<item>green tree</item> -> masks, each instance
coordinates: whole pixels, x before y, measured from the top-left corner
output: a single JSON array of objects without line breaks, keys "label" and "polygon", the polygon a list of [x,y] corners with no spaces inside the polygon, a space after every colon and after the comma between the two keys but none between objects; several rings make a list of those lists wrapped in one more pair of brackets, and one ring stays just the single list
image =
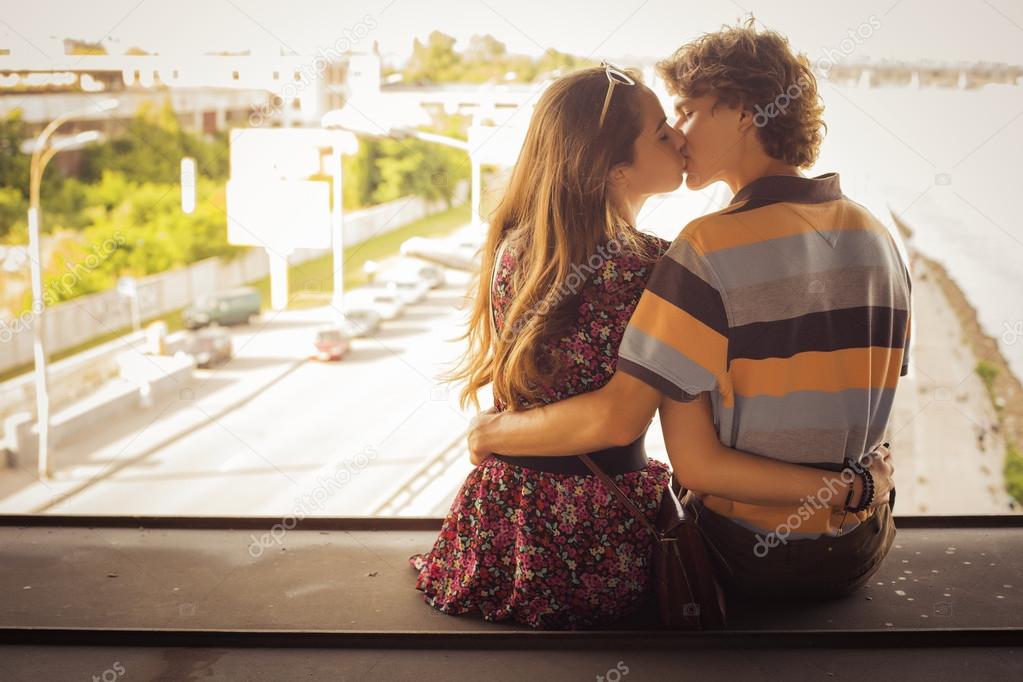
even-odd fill
[{"label": "green tree", "polygon": [[[31,155],[21,151],[23,144],[30,139],[29,130],[22,118],[22,110],[14,109],[0,119],[0,196],[0,242],[23,241],[16,236],[27,232],[27,217]],[[66,186],[66,178],[52,162],[46,169],[40,190],[42,217],[41,230],[48,233],[54,224],[62,222],[61,214],[65,207],[74,205],[73,197],[78,188]]]},{"label": "green tree", "polygon": [[108,54],[107,49],[103,46],[101,42],[96,42],[78,39],[64,39],[64,45],[65,53],[69,55],[104,55]]},{"label": "green tree", "polygon": [[578,57],[549,48],[544,53],[536,64],[537,74],[545,76],[558,76],[578,69],[598,65],[597,61]]},{"label": "green tree", "polygon": [[28,188],[30,157],[21,151],[21,146],[27,137],[27,130],[22,117],[22,110],[16,108],[9,112],[4,118],[0,119],[0,187],[9,188],[17,188],[26,199],[28,196]]},{"label": "green tree", "polygon": [[550,48],[538,59],[522,55],[509,54],[505,44],[490,35],[475,35],[470,38],[468,46],[460,55],[455,49],[455,39],[442,33],[433,32],[425,43],[415,40],[412,54],[402,73],[405,81],[419,83],[465,82],[474,83],[514,81],[519,82],[533,82],[540,78],[558,75],[598,63],[592,60],[578,57]]},{"label": "green tree", "polygon": [[96,182],[105,170],[118,171],[137,181],[172,183],[180,182],[180,160],[186,156],[195,157],[201,175],[218,179],[226,178],[228,169],[227,141],[224,133],[207,140],[183,130],[170,102],[167,98],[159,107],[151,102],[143,103],[121,133],[105,143],[91,146],[84,150],[81,177],[87,182]]},{"label": "green tree", "polygon": [[3,242],[27,229],[26,225],[28,201],[17,187],[0,186],[0,242]]},{"label": "green tree", "polygon": [[489,35],[471,37],[467,48],[462,56],[462,71],[459,80],[466,82],[479,83],[504,80],[511,67],[510,60],[505,44]]},{"label": "green tree", "polygon": [[359,150],[355,155],[343,157],[342,165],[343,171],[343,207],[348,210],[364,208],[372,204],[374,192],[381,182],[380,169],[378,163],[381,153],[379,140],[368,138],[359,140]]},{"label": "green tree", "polygon": [[454,49],[455,39],[439,31],[434,31],[429,36],[425,44],[420,42],[418,38],[414,40],[412,53],[404,71],[404,80],[415,83],[440,82],[460,79],[461,73],[461,58]]},{"label": "green tree", "polygon": [[[226,242],[226,217],[224,211],[224,187],[222,183],[200,178],[197,190],[201,198],[193,214],[187,215],[180,210],[180,190],[179,185],[132,181],[117,171],[105,171],[100,182],[84,187],[88,226],[78,231],[60,230],[56,233],[44,276],[44,285],[54,302],[112,288],[121,275],[146,276],[214,256],[231,256],[241,250]],[[22,303],[25,310],[32,303],[29,295]]]},{"label": "green tree", "polygon": [[380,141],[381,155],[376,163],[380,170],[381,182],[372,195],[375,202],[381,203],[394,200],[409,195],[418,195],[430,200],[443,199],[449,207],[453,204],[454,191],[459,182],[468,177],[469,165],[463,152],[434,143],[415,139],[401,140],[386,139]]}]

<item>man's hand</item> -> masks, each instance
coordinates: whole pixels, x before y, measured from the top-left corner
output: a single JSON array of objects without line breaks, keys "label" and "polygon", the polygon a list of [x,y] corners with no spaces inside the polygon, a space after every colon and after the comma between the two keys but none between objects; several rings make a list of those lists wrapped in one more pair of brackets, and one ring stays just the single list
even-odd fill
[{"label": "man's hand", "polygon": [[496,409],[492,407],[476,415],[471,421],[467,433],[467,442],[470,460],[474,466],[478,466],[484,462],[492,453],[486,447],[483,436],[484,429],[494,420],[498,418],[498,413]]},{"label": "man's hand", "polygon": [[[881,505],[889,502],[891,492],[894,487],[894,466],[891,456],[891,449],[885,445],[880,445],[875,450],[860,457],[858,462],[869,471],[874,483],[874,495],[869,508],[876,508]],[[859,476],[855,476],[852,484],[853,488],[853,493],[850,505],[857,506],[865,493],[863,479]],[[839,508],[843,500],[838,500]]]},{"label": "man's hand", "polygon": [[874,482],[875,489],[871,507],[876,507],[888,502],[890,492],[894,486],[894,464],[891,457],[891,450],[883,444],[863,458],[861,462],[870,472]]}]

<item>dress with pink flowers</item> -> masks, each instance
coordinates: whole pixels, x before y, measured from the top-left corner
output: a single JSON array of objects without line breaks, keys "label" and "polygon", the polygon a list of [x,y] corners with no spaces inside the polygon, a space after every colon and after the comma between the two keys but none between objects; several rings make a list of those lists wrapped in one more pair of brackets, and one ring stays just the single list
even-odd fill
[{"label": "dress with pink flowers", "polygon": [[[452,503],[432,550],[408,559],[418,574],[416,585],[429,605],[447,614],[480,612],[487,621],[508,621],[545,629],[584,629],[608,624],[637,609],[649,594],[652,548],[650,535],[595,476],[544,472],[491,456],[469,474]],[[601,262],[578,295],[578,317],[570,332],[545,348],[555,356],[557,367],[541,401],[550,403],[604,386],[616,370],[619,343],[654,265],[670,244],[644,233],[644,248],[640,253],[620,251]],[[651,459],[643,469],[611,477],[652,522],[671,475],[666,464]],[[513,294],[508,280],[517,260],[513,248],[507,248],[499,265],[493,293],[494,318],[499,332],[503,327],[503,318]]]}]

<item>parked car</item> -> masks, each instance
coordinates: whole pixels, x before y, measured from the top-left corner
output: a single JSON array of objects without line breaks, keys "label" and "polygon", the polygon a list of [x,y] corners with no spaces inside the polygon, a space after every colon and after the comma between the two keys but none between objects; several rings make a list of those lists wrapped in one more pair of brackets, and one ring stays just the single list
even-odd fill
[{"label": "parked car", "polygon": [[365,309],[353,308],[343,314],[338,326],[352,338],[362,337],[376,332],[379,328],[382,319],[380,313],[370,309]]},{"label": "parked car", "polygon": [[447,281],[443,268],[414,258],[406,258],[387,262],[386,264],[368,269],[373,282],[391,282],[408,283],[423,282],[431,289],[442,285]]},{"label": "parked car", "polygon": [[183,313],[183,321],[186,328],[195,329],[212,324],[229,325],[246,323],[259,315],[261,306],[261,299],[258,291],[249,286],[216,293],[200,295]]},{"label": "parked car", "polygon": [[459,270],[474,272],[478,270],[479,266],[478,252],[479,246],[474,239],[412,237],[401,245],[400,250],[403,255],[415,257],[426,261]]},{"label": "parked car", "polygon": [[392,320],[398,317],[404,310],[404,303],[399,293],[395,289],[375,287],[360,287],[345,293],[342,313],[346,315],[360,311],[370,310],[376,313],[384,320]]},{"label": "parked car", "polygon": [[340,326],[327,326],[318,330],[314,341],[318,359],[335,361],[339,360],[347,354],[351,345],[351,338]]},{"label": "parked car", "polygon": [[380,281],[376,282],[371,282],[358,289],[387,291],[398,295],[404,305],[410,305],[418,303],[424,300],[429,291],[429,287],[425,282],[419,281],[398,282],[392,281]]},{"label": "parked car", "polygon": [[185,341],[184,351],[193,358],[197,366],[201,368],[208,368],[230,360],[233,354],[233,348],[231,338],[228,331],[218,326],[211,326],[189,333]]}]

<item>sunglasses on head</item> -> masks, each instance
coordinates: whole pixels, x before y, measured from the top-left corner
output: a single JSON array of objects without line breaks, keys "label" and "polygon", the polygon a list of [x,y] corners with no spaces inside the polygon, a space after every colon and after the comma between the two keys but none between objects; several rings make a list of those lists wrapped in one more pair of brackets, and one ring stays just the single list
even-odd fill
[{"label": "sunglasses on head", "polygon": [[601,62],[608,80],[608,88],[599,120],[598,128],[602,128],[611,100],[612,94],[616,85],[627,85],[632,86],[636,84],[635,80],[628,75],[623,67],[614,64],[605,60]]}]

